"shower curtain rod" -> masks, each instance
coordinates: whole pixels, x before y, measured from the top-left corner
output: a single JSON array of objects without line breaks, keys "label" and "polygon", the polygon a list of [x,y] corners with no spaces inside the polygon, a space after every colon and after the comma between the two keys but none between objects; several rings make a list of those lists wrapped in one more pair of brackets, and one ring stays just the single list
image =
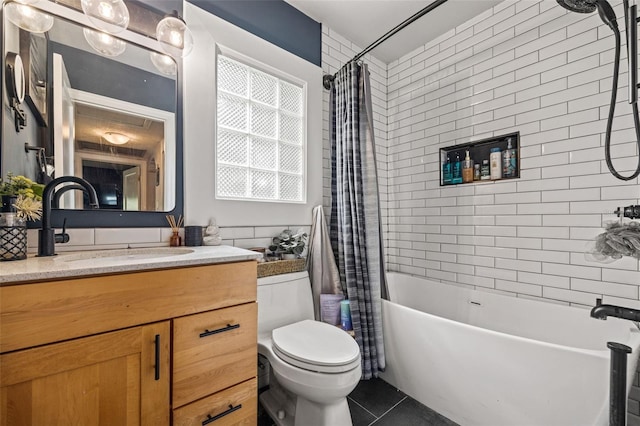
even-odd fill
[{"label": "shower curtain rod", "polygon": [[[348,61],[345,65],[358,60],[363,56],[394,35],[398,32],[437,7],[449,0],[436,0],[395,27],[390,30]],[[337,74],[337,73],[331,75],[326,73],[323,77],[323,85],[326,90],[330,89],[331,85]]]}]

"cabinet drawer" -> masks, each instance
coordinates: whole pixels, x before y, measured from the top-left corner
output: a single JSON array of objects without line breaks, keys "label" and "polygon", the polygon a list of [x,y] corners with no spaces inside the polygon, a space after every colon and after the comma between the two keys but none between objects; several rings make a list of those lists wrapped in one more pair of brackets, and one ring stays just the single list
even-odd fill
[{"label": "cabinet drawer", "polygon": [[173,327],[174,356],[173,383],[173,407],[179,407],[197,399],[201,398],[256,376],[257,370],[257,306],[255,302],[175,319]]},{"label": "cabinet drawer", "polygon": [[257,379],[252,379],[180,408],[173,411],[173,426],[204,426],[255,425],[257,420]]}]

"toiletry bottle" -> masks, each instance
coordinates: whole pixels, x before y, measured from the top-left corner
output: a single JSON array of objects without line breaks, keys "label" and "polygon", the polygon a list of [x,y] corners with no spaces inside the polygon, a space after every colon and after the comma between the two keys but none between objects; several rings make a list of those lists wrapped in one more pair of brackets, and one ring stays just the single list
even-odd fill
[{"label": "toiletry bottle", "polygon": [[490,168],[489,161],[488,159],[484,159],[482,163],[482,165],[480,175],[480,180],[489,180],[490,178]]},{"label": "toiletry bottle", "polygon": [[[508,148],[503,151],[502,152],[502,176],[503,178],[507,178],[512,177],[511,172],[511,149]],[[509,144],[510,147],[510,138],[508,138]]]},{"label": "toiletry bottle", "polygon": [[455,161],[453,164],[452,182],[453,184],[457,184],[462,183],[462,162],[461,162],[459,153],[456,153]]},{"label": "toiletry bottle", "polygon": [[473,180],[476,181],[480,180],[481,176],[480,164],[476,163],[475,165],[474,163],[474,169]]},{"label": "toiletry bottle", "polygon": [[516,177],[517,175],[517,151],[512,145],[512,138],[508,138],[508,145],[507,149],[510,153],[510,162],[509,167],[510,173],[510,177]]},{"label": "toiletry bottle", "polygon": [[462,174],[462,179],[464,183],[472,182],[473,180],[473,163],[470,157],[469,150],[466,150],[466,152],[465,159],[463,163]]},{"label": "toiletry bottle", "polygon": [[443,166],[443,185],[447,185],[452,183],[452,174],[450,156],[447,154],[446,160]]},{"label": "toiletry bottle", "polygon": [[490,176],[491,180],[496,180],[502,178],[502,158],[501,151],[499,147],[495,147],[490,149]]}]

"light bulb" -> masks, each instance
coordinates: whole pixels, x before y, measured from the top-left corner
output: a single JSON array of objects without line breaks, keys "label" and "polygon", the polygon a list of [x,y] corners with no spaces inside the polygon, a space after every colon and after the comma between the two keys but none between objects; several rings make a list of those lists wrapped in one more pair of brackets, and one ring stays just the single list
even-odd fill
[{"label": "light bulb", "polygon": [[43,33],[50,30],[54,23],[54,19],[53,17],[34,8],[30,4],[35,3],[34,1],[26,0],[19,2],[9,2],[4,5],[4,12],[10,21],[22,29],[34,33]]},{"label": "light bulb", "polygon": [[161,48],[173,57],[183,57],[189,54],[193,47],[193,37],[185,22],[178,15],[176,10],[170,15],[165,16],[158,24],[156,28],[156,38],[161,44]]},{"label": "light bulb", "polygon": [[115,34],[120,32],[127,28],[130,18],[128,9],[122,0],[81,0],[82,11],[87,15],[92,24],[99,29],[108,33]]},{"label": "light bulb", "polygon": [[150,57],[151,61],[158,71],[166,75],[173,76],[177,74],[177,65],[173,58],[167,55],[152,51],[150,53]]},{"label": "light bulb", "polygon": [[86,40],[93,49],[104,56],[113,57],[122,54],[126,48],[126,42],[110,35],[99,31],[95,31],[84,27],[83,33]]},{"label": "light bulb", "polygon": [[113,20],[114,16],[114,12],[113,8],[110,3],[104,2],[100,2],[100,4],[98,8],[98,12],[101,17],[105,20],[109,21]]}]

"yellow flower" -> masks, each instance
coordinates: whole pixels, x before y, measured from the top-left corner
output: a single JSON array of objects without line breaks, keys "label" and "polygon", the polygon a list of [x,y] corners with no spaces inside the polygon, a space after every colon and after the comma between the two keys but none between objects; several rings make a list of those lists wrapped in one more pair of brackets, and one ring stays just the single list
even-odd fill
[{"label": "yellow flower", "polygon": [[26,220],[36,221],[40,219],[42,214],[42,202],[32,197],[20,194],[13,205],[17,211],[17,216]]}]

